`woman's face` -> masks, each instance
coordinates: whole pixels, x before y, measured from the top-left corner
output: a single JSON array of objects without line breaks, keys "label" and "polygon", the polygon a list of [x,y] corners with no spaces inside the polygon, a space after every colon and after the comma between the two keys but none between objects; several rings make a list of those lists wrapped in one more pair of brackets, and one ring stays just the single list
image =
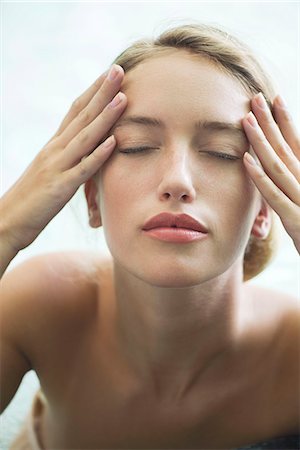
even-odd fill
[{"label": "woman's face", "polygon": [[[243,153],[250,148],[241,125],[241,120],[250,109],[249,97],[236,80],[222,72],[210,62],[177,50],[151,59],[140,64],[126,75],[121,89],[128,97],[128,106],[112,131],[117,139],[117,145],[113,154],[100,170],[99,187],[99,205],[107,243],[115,260],[131,273],[153,285],[175,287],[192,286],[214,278],[229,269],[238,258],[242,258],[256,216],[260,208],[260,197],[246,173],[242,159]],[[210,234],[204,239],[186,244],[178,244],[152,239],[142,232],[143,224],[151,217],[165,211],[173,213],[188,213],[206,225]],[[160,125],[141,123],[129,119],[139,116],[155,119]],[[137,153],[122,153],[121,151],[144,146],[150,149]]]}]

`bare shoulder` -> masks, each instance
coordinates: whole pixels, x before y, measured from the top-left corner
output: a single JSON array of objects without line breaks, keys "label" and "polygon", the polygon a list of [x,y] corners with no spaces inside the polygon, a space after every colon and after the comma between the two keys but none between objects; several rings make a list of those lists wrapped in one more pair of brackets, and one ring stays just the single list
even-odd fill
[{"label": "bare shoulder", "polygon": [[286,316],[294,316],[299,314],[300,310],[300,302],[299,298],[295,295],[285,292],[262,286],[251,284],[246,283],[249,290],[251,294],[253,301],[253,306],[255,315],[262,315],[268,317],[272,320],[276,318],[282,319]]},{"label": "bare shoulder", "polygon": [[105,266],[103,258],[96,253],[85,251],[71,251],[67,252],[56,252],[37,255],[26,260],[5,273],[1,280],[0,286],[1,294],[1,317],[5,325],[4,329],[8,339],[15,343],[26,354],[30,353],[37,339],[42,338],[46,341],[48,333],[50,339],[54,329],[56,334],[65,333],[72,329],[79,331],[91,314],[97,300],[102,265]]},{"label": "bare shoulder", "polygon": [[295,295],[269,288],[253,285],[252,284],[251,289],[253,301],[253,307],[254,317],[260,318],[262,326],[269,325],[273,328],[275,334],[281,341],[283,345],[287,345],[289,349],[288,353],[293,359],[296,353],[300,351],[300,299]]},{"label": "bare shoulder", "polygon": [[82,288],[84,289],[90,284],[97,281],[97,271],[101,266],[101,258],[92,252],[76,251],[69,252],[53,252],[34,256],[18,264],[13,268],[5,273],[1,280],[1,291],[3,298],[14,296],[14,302],[33,302],[43,302],[45,307],[58,300],[60,303],[71,298],[75,299],[73,294]]},{"label": "bare shoulder", "polygon": [[[266,348],[267,350],[266,358],[269,362],[270,374],[270,380],[274,380],[274,384],[270,383],[273,387],[272,392],[272,401],[269,402],[273,407],[270,416],[274,415],[276,425],[281,424],[283,432],[287,434],[299,432],[300,411],[299,406],[300,376],[300,302],[298,296],[268,288],[253,286],[255,317],[262,316],[262,320],[259,324],[258,331],[267,330],[265,335],[267,344]],[[277,405],[281,405],[279,409]]]}]

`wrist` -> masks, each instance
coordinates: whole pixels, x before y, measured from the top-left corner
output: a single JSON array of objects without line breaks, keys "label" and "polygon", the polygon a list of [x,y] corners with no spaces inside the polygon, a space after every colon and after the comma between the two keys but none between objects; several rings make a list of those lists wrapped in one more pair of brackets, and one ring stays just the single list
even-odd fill
[{"label": "wrist", "polygon": [[0,225],[0,258],[2,258],[3,254],[8,255],[12,255],[12,259],[19,252],[19,248],[18,247],[14,242],[13,234],[11,233],[9,229],[6,228],[3,222]]},{"label": "wrist", "polygon": [[18,251],[9,241],[7,238],[6,234],[2,231],[0,231],[0,277],[1,279],[3,275],[10,263],[15,257],[17,255]]}]

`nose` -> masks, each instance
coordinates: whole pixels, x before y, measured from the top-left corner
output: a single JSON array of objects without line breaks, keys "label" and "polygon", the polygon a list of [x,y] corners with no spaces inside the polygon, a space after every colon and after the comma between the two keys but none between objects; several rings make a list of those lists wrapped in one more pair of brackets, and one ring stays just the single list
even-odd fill
[{"label": "nose", "polygon": [[159,170],[161,177],[161,181],[158,188],[158,192],[160,200],[165,201],[178,201],[188,203],[192,202],[196,198],[196,193],[193,182],[193,177],[192,164],[189,153],[179,149],[167,157]]}]

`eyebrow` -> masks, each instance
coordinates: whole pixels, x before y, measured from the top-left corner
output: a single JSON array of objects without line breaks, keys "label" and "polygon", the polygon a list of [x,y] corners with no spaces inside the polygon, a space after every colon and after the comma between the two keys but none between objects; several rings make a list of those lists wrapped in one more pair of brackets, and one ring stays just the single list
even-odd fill
[{"label": "eyebrow", "polygon": [[[194,127],[196,131],[200,131],[205,130],[212,132],[213,131],[221,131],[226,132],[238,137],[243,137],[245,140],[246,136],[244,130],[240,124],[222,121],[211,121],[203,120],[195,123]],[[128,125],[139,125],[147,127],[157,128],[164,129],[165,125],[163,121],[154,117],[146,116],[128,116],[115,125],[114,129]]]}]

